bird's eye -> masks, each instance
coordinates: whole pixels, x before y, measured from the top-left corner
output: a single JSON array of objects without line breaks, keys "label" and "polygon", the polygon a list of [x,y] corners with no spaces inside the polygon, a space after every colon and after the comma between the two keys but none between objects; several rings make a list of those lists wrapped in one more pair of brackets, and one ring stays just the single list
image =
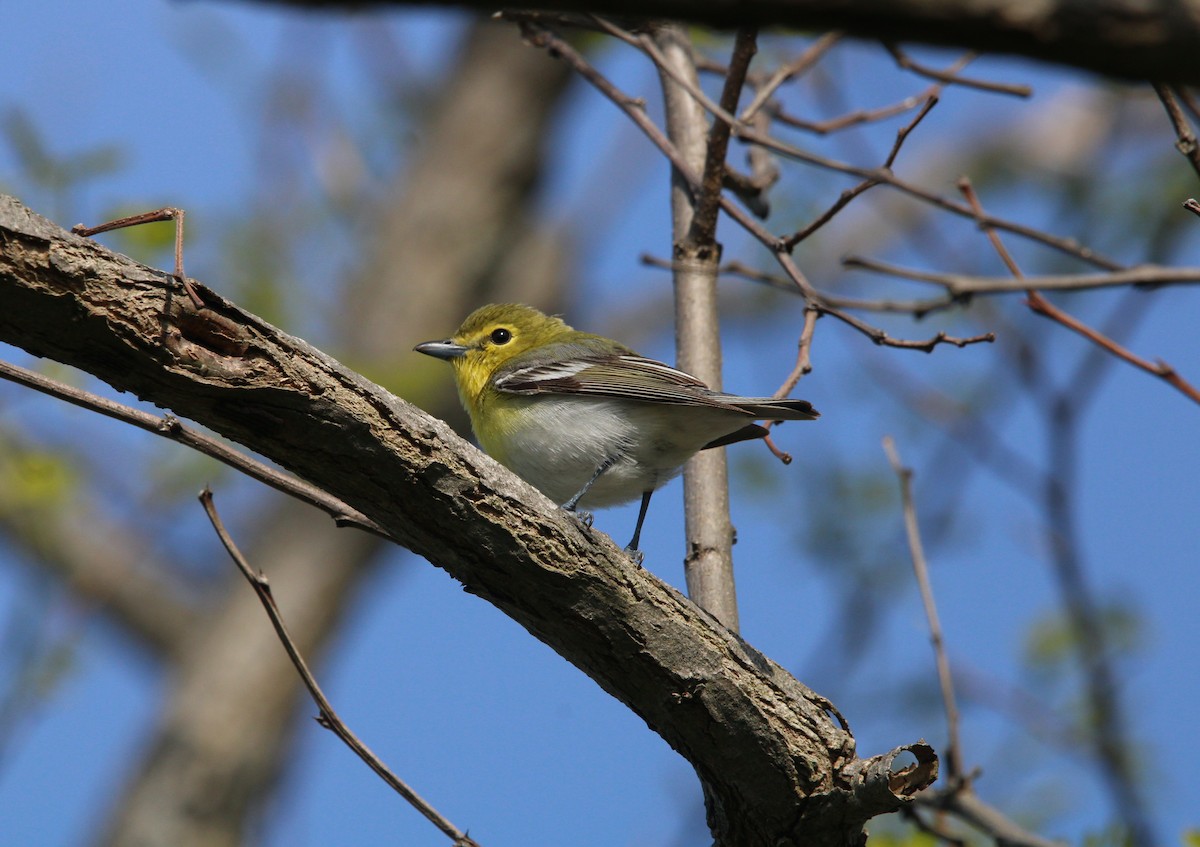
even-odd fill
[{"label": "bird's eye", "polygon": [[498,345],[507,344],[512,338],[512,334],[510,330],[501,327],[493,330],[490,336],[492,343]]}]

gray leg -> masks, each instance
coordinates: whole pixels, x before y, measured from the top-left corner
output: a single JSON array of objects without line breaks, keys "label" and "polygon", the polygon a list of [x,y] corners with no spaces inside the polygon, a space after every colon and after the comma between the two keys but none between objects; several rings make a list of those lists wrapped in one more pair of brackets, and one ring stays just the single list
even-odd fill
[{"label": "gray leg", "polygon": [[642,559],[642,555],[638,550],[640,535],[647,512],[650,500],[653,493],[653,489],[643,492],[639,513],[633,536],[631,540],[625,549],[634,557],[636,561],[640,564]]},{"label": "gray leg", "polygon": [[617,461],[619,457],[613,456],[609,456],[597,469],[589,481],[573,496],[565,503],[561,506],[565,510],[575,512],[578,504],[588,491],[604,472],[611,468]]}]

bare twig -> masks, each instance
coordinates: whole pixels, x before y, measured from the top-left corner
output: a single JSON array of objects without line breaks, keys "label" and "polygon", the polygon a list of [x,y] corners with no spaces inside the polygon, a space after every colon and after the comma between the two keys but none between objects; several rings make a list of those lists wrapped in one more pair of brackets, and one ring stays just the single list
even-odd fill
[{"label": "bare twig", "polygon": [[927,97],[922,107],[909,123],[902,127],[897,133],[896,138],[883,167],[892,168],[903,144],[909,135],[939,101],[938,95],[934,93]]},{"label": "bare twig", "polygon": [[1177,150],[1188,159],[1194,171],[1200,176],[1200,144],[1190,123],[1184,114],[1175,96],[1173,88],[1165,84],[1156,83],[1152,86],[1164,107],[1175,131],[1177,139],[1175,143]]},{"label": "bare twig", "polygon": [[[935,284],[943,287],[954,297],[988,293],[1022,292],[1032,287],[1041,290],[1084,290],[1120,286],[1140,286],[1148,287],[1200,283],[1200,268],[1175,268],[1148,264],[1114,270],[1108,273],[1032,276],[1015,279],[1011,277],[981,277],[961,274],[921,271],[858,256],[847,256],[841,261],[844,267],[862,269],[910,280]],[[981,226],[986,228],[990,225],[982,221]]]},{"label": "bare twig", "polygon": [[790,250],[809,237],[830,221],[844,208],[857,197],[881,183],[878,179],[870,178],[864,180],[853,187],[842,191],[837,200],[812,222],[784,239],[784,245]]},{"label": "bare twig", "polygon": [[884,436],[883,446],[891,465],[899,480],[905,525],[912,562],[930,632],[930,639],[934,651],[938,677],[946,717],[948,742],[944,754],[950,781],[957,782],[965,778],[961,763],[961,745],[959,733],[959,714],[956,702],[949,662],[946,654],[943,635],[932,590],[920,533],[912,490],[913,470],[903,464],[892,436]]},{"label": "bare twig", "polygon": [[387,767],[344,723],[336,713],[320,687],[288,631],[265,575],[252,569],[227,531],[215,507],[211,490],[205,488],[198,498],[223,545],[260,600],[284,648],[319,710],[318,723],[336,735],[396,792],[448,837],[452,839],[455,847],[478,847],[477,843],[455,827]]},{"label": "bare twig", "polygon": [[[1173,367],[1162,361],[1151,362],[1136,355],[1112,339],[1066,312],[1049,301],[1033,288],[1028,288],[1026,304],[1033,312],[1049,318],[1079,334],[1121,359],[1167,382],[1194,402],[1200,404],[1200,390],[1181,377]],[[994,230],[989,227],[984,227],[986,234],[1003,261],[1016,278],[1022,279],[1022,273]],[[965,179],[959,180],[959,187],[974,209],[982,216],[984,211],[969,181]]]},{"label": "bare twig", "polygon": [[[772,103],[763,111],[782,124],[819,135],[825,135],[840,131],[853,126],[881,121],[895,116],[919,107],[939,85],[932,85],[923,92],[906,97],[898,102],[871,109],[858,109],[824,120],[817,121],[809,120],[790,114],[778,104]],[[760,132],[766,132],[761,127],[755,127]]]},{"label": "bare twig", "polygon": [[[643,100],[625,95],[568,43],[526,16],[513,12],[503,12],[503,16],[518,22],[527,40],[532,44],[548,50],[570,64],[582,76],[625,112],[670,161],[676,172],[695,191],[700,190],[700,177],[671,142],[646,114]],[[806,300],[817,305],[823,313],[831,315],[865,335],[875,344],[928,352],[940,345],[946,343],[961,347],[969,344],[994,341],[994,335],[989,333],[961,339],[941,332],[929,339],[919,340],[896,339],[884,331],[827,304],[813,287],[793,259],[785,242],[767,230],[727,197],[721,196],[720,207],[749,233],[767,247],[786,274],[797,286]],[[866,176],[880,173],[882,181],[891,183],[890,172],[885,169],[866,170],[856,169]],[[734,135],[757,134],[734,126]],[[690,91],[694,86],[683,86]]]},{"label": "bare twig", "polygon": [[[777,398],[788,397],[803,376],[812,371],[811,350],[817,320],[821,315],[821,309],[810,303],[805,309],[803,326],[798,341],[796,362],[791,372],[774,394]],[[779,421],[767,421],[762,425],[768,430],[768,435],[763,438],[771,452],[785,464],[791,464],[792,456],[776,447],[770,437],[769,430]]]},{"label": "bare twig", "polygon": [[[695,199],[695,210],[687,237],[690,242],[715,241],[717,218],[726,169],[726,158],[732,125],[717,116],[709,128],[700,192]],[[757,27],[742,27],[737,32],[729,67],[721,97],[721,108],[729,115],[736,109],[749,66],[757,50]]]},{"label": "bare twig", "polygon": [[186,277],[183,265],[183,235],[185,210],[178,208],[169,207],[116,219],[93,227],[78,224],[71,228],[72,233],[85,237],[91,237],[97,234],[118,229],[156,222],[175,221],[174,257],[174,276],[184,288],[195,309],[200,310],[205,308],[205,304]]},{"label": "bare twig", "polygon": [[[934,312],[965,304],[969,298],[949,296],[910,300],[895,300],[886,298],[870,299],[845,297],[818,290],[816,302],[827,307],[855,311],[910,314],[919,319]],[[768,286],[784,293],[796,296],[804,296],[793,281],[781,276],[761,271],[735,260],[724,264],[720,268],[720,274],[736,277]],[[646,266],[670,270],[674,266],[671,261],[643,253],[639,260]]]},{"label": "bare twig", "polygon": [[[529,44],[545,49],[568,63],[582,77],[620,108],[666,157],[673,167],[695,191],[700,187],[700,176],[683,158],[675,147],[662,131],[645,113],[645,100],[627,95],[614,85],[566,41],[520,13],[505,11],[501,15],[518,23]],[[728,198],[721,197],[721,209],[758,240],[773,249],[779,245],[779,239],[750,217]]]},{"label": "bare twig", "polygon": [[776,392],[775,396],[781,398],[789,396],[802,377],[812,371],[811,352],[813,338],[815,334],[816,323],[820,315],[819,309],[811,305],[805,308],[804,322],[797,346],[797,359],[793,370],[789,376]]},{"label": "bare twig", "polygon": [[[882,446],[899,481],[905,526],[912,562],[929,628],[947,725],[948,741],[944,753],[948,773],[945,787],[939,790],[928,789],[917,798],[917,806],[951,814],[992,837],[1000,844],[1016,847],[1058,847],[1054,843],[1022,828],[998,810],[978,798],[973,789],[973,775],[963,771],[958,710],[952,676],[923,548],[912,488],[913,470],[903,464],[893,438],[885,435]],[[916,814],[915,807],[908,815],[918,826],[952,843],[966,843]]]},{"label": "bare twig", "polygon": [[[844,190],[834,204],[807,226],[784,239],[784,243],[789,250],[810,236],[830,221],[853,200],[870,189],[882,183],[880,179],[874,178],[867,178],[850,189]],[[919,113],[907,124],[898,131],[895,140],[883,167],[890,170],[904,142],[912,131],[929,112],[938,101],[936,93],[931,93],[926,99]]]},{"label": "bare twig", "polygon": [[[963,217],[978,219],[970,207],[896,177],[887,168],[864,168],[818,155],[778,140],[732,116],[689,81],[679,81],[703,107],[731,125],[734,137],[810,165],[880,183],[941,209]],[[644,102],[621,92],[568,44],[545,27],[537,17],[507,10],[500,15],[518,23],[528,41],[562,58],[631,117],[694,187],[700,184],[698,176],[681,167],[677,151],[670,149],[670,143],[644,113]],[[1116,271],[1122,265],[1069,238],[1063,238],[1005,219],[986,216],[982,223],[1036,242],[1100,267]],[[732,203],[723,197],[721,208],[769,249],[777,250],[781,240],[750,219]],[[642,50],[661,66],[661,52],[645,44],[650,39],[626,31],[609,22],[597,19],[604,31]],[[1026,94],[1025,87],[973,82],[974,86],[1012,94]],[[944,78],[943,83],[963,82],[962,77],[930,70],[927,75]],[[663,73],[672,74],[672,69],[664,68]]]},{"label": "bare twig", "polygon": [[[818,155],[751,129],[735,128],[735,136],[752,144],[758,144],[783,156],[827,170],[857,177],[863,180],[875,180],[894,189],[938,208],[966,218],[978,220],[970,207],[897,177],[887,169],[861,167]],[[989,215],[979,222],[1044,245],[1093,265],[1111,270],[1121,269],[1121,264],[1082,245],[1074,239],[1058,237],[1034,228]]]},{"label": "bare twig", "polygon": [[951,784],[940,790],[929,789],[917,796],[910,815],[939,837],[945,838],[946,834],[932,827],[915,813],[915,808],[924,808],[953,815],[993,838],[1000,847],[1064,847],[1064,842],[1051,840],[1026,830],[994,807],[984,802],[967,786]]},{"label": "bare twig", "polygon": [[1200,404],[1200,390],[1179,375],[1172,366],[1161,360],[1152,362],[1138,356],[1107,336],[1085,324],[1048,301],[1037,292],[1031,289],[1026,303],[1032,311],[1049,318],[1079,334],[1123,360],[1163,380],[1193,401]]},{"label": "bare twig", "polygon": [[[1076,404],[1067,399],[1081,390],[1075,380],[1064,389],[1055,392],[1048,409],[1051,424],[1049,448],[1051,470],[1045,476],[1043,495],[1055,570],[1064,604],[1073,627],[1094,715],[1091,739],[1101,772],[1129,832],[1130,843],[1143,847],[1157,843],[1145,805],[1137,790],[1130,753],[1123,741],[1125,724],[1115,674],[1108,656],[1107,638],[1097,604],[1086,579],[1069,494],[1076,477]],[[1033,289],[1028,291],[1028,305],[1036,312],[1045,308],[1058,321],[1068,317]],[[1086,329],[1103,349],[1115,352],[1116,342],[1072,319],[1075,331]],[[989,238],[1010,270],[1019,277],[1020,271],[995,234],[989,231]],[[977,214],[982,215],[982,207],[969,181],[963,179],[959,187]]]},{"label": "bare twig", "polygon": [[755,96],[739,116],[741,121],[748,123],[767,103],[776,90],[785,82],[804,73],[815,64],[836,44],[844,37],[841,32],[830,32],[820,37],[795,59],[778,67],[765,82],[757,83],[752,79],[750,83],[756,87]]},{"label": "bare twig", "polygon": [[974,89],[1026,98],[1032,96],[1032,88],[1027,85],[1000,83],[974,79],[960,76],[958,71],[978,56],[974,52],[968,53],[946,71],[938,71],[911,59],[895,44],[885,43],[885,47],[901,68],[948,85],[957,85]]},{"label": "bare twig", "polygon": [[281,492],[313,506],[329,514],[339,526],[352,526],[390,540],[389,535],[363,514],[318,488],[269,466],[185,425],[172,415],[154,415],[99,396],[7,362],[0,361],[0,377],[177,442],[215,459]]},{"label": "bare twig", "polygon": [[[822,291],[819,295],[823,303],[842,309],[896,313],[908,313],[920,318],[930,313],[963,303],[966,299],[950,296],[913,300],[867,299],[842,297]],[[731,261],[721,266],[721,273],[769,286],[778,290],[793,294],[799,293],[792,282],[780,276],[763,272],[737,261]],[[653,267],[669,267],[669,262],[643,254],[641,262]]]}]

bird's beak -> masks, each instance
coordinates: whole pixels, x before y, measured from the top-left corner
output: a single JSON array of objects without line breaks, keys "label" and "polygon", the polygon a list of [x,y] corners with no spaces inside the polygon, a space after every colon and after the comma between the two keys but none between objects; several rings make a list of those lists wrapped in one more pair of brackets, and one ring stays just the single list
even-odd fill
[{"label": "bird's beak", "polygon": [[446,340],[422,342],[414,347],[415,351],[441,359],[451,360],[461,357],[467,353],[469,348],[455,343],[451,338]]}]

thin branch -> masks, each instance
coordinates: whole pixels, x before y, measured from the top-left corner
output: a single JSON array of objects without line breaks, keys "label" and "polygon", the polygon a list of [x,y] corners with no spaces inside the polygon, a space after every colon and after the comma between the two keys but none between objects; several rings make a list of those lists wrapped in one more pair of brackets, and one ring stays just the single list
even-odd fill
[{"label": "thin branch", "polygon": [[1200,106],[1187,88],[1181,85],[1175,87],[1174,91],[1178,98],[1186,109],[1191,113],[1194,118],[1200,119]]},{"label": "thin branch", "polygon": [[[1200,284],[1200,268],[1176,268],[1147,264],[1116,270],[1109,273],[1030,276],[1017,279],[1010,277],[982,277],[960,274],[923,271],[857,256],[848,256],[842,259],[843,266],[881,273],[900,278],[943,286],[954,298],[968,295],[1013,292],[1023,292],[1030,288],[1041,290],[1085,290],[1119,286],[1153,287],[1180,284]],[[981,222],[982,227],[989,228],[987,223]]]},{"label": "thin branch", "polygon": [[478,847],[477,843],[455,827],[387,767],[345,724],[336,713],[320,687],[288,631],[265,575],[252,569],[225,528],[215,506],[211,489],[205,488],[199,496],[199,500],[223,545],[260,600],[285,650],[321,713],[316,721],[323,727],[330,730],[395,791],[442,832],[453,841],[455,847]]},{"label": "thin branch", "polygon": [[766,219],[770,212],[770,204],[765,191],[779,179],[779,171],[768,164],[773,158],[768,152],[755,149],[758,155],[753,156],[751,164],[752,172],[749,176],[739,172],[727,162],[723,175],[722,186],[738,197],[754,215],[760,219]]},{"label": "thin branch", "polygon": [[[797,360],[792,370],[773,396],[783,398],[789,396],[799,382],[801,378],[812,371],[811,350],[817,320],[821,315],[820,309],[811,303],[805,307],[804,321],[797,345]],[[763,425],[769,432],[763,439],[769,450],[786,465],[792,462],[793,458],[790,454],[779,449],[770,438],[769,430],[780,421],[766,421]]]},{"label": "thin branch", "polygon": [[797,359],[792,372],[776,392],[774,396],[780,398],[788,397],[802,377],[812,372],[811,349],[817,321],[821,313],[817,307],[810,305],[805,308],[803,327],[797,343]]},{"label": "thin branch", "polygon": [[[806,298],[824,314],[828,314],[865,335],[874,343],[878,345],[929,352],[941,344],[950,344],[961,348],[975,343],[992,343],[995,339],[995,334],[990,332],[964,338],[952,336],[942,331],[930,338],[922,340],[895,339],[886,332],[826,303],[806,280]],[[789,275],[796,280],[804,280],[803,274],[795,264],[790,252],[780,249],[775,252],[775,258]]]},{"label": "thin branch", "polygon": [[913,470],[903,464],[892,436],[884,436],[883,447],[900,485],[905,527],[913,566],[930,632],[946,719],[948,743],[944,754],[950,782],[958,782],[965,778],[961,763],[961,742],[959,732],[959,716],[949,662],[946,654],[943,635],[930,581],[917,518],[915,502],[912,491]]},{"label": "thin branch", "polygon": [[[968,298],[943,297],[911,300],[896,300],[884,298],[868,299],[844,297],[818,290],[816,302],[837,309],[886,313],[909,314],[919,319],[929,314],[966,303]],[[796,296],[804,296],[793,281],[777,275],[764,272],[736,260],[723,264],[718,271],[722,274],[765,285],[781,292]],[[645,266],[669,270],[674,266],[671,261],[648,254],[642,254],[638,259]]]},{"label": "thin branch", "polygon": [[93,227],[77,224],[70,231],[83,237],[90,237],[104,232],[156,222],[175,221],[174,251],[174,276],[184,289],[196,310],[205,309],[205,304],[186,277],[183,265],[183,248],[185,209],[168,207],[109,221]]},{"label": "thin branch", "polygon": [[888,156],[885,161],[884,167],[890,169],[892,168],[904,142],[911,133],[939,101],[937,93],[932,93],[926,99],[922,107],[910,122],[897,131],[896,137]]},{"label": "thin branch", "polygon": [[1172,366],[1160,359],[1153,362],[1138,356],[1113,340],[1057,307],[1032,289],[1026,303],[1032,311],[1049,318],[1079,334],[1123,360],[1142,370],[1163,380],[1194,402],[1200,404],[1200,390],[1179,375]]},{"label": "thin branch", "polygon": [[[695,200],[695,210],[687,237],[689,242],[715,241],[718,210],[726,169],[726,158],[732,125],[721,118],[715,118],[709,129],[700,191]],[[749,66],[757,50],[757,27],[741,27],[737,32],[729,67],[720,101],[721,108],[729,115],[736,109]]]},{"label": "thin branch", "polygon": [[895,44],[886,42],[884,46],[900,67],[945,85],[955,85],[995,93],[1027,98],[1032,95],[1032,87],[1027,85],[991,82],[961,76],[958,72],[979,55],[973,52],[968,53],[946,71],[939,71],[914,61]]},{"label": "thin branch", "polygon": [[[682,86],[709,112],[729,124],[735,137],[767,148],[806,163],[880,182],[936,206],[966,217],[975,217],[969,208],[897,178],[887,169],[864,169],[813,154],[777,140],[740,121],[711,99],[690,80],[683,79],[663,59],[661,52],[648,36],[630,33],[600,18],[595,18],[605,31],[642,50],[666,73]],[[1069,239],[1059,238],[1029,227],[1000,219],[988,218],[990,224],[1078,257],[1094,264],[1115,269],[1120,265]],[[722,207],[744,227],[769,247],[779,240],[742,215],[733,213],[729,204],[723,202]],[[977,83],[977,87],[990,86],[989,90],[1003,90],[1007,93],[1021,93],[1022,87]],[[501,13],[507,17],[532,26],[532,22],[516,13]],[[961,80],[952,74],[941,73],[946,83]],[[938,78],[939,72],[923,71]],[[688,180],[699,185],[696,179]]]},{"label": "thin branch", "polygon": [[351,526],[390,540],[390,536],[366,516],[315,486],[282,472],[184,424],[172,415],[154,415],[69,385],[7,362],[0,361],[0,377],[174,441],[213,458],[246,475],[329,514],[339,526]]},{"label": "thin branch", "polygon": [[[646,115],[644,99],[627,95],[614,85],[567,42],[522,13],[505,11],[500,16],[518,23],[526,40],[532,45],[545,49],[554,56],[563,59],[581,76],[620,108],[664,155],[675,169],[695,191],[700,186],[700,178],[658,126]],[[779,239],[751,218],[728,198],[721,197],[721,208],[758,240],[772,248],[779,246]]]},{"label": "thin branch", "polygon": [[[787,126],[819,135],[827,135],[861,124],[878,122],[917,108],[928,98],[929,94],[936,86],[931,86],[926,91],[906,97],[898,102],[871,109],[856,109],[826,120],[816,121],[809,120],[790,114],[779,104],[772,102],[764,112],[777,121]],[[755,126],[760,133],[767,132],[764,128]]]},{"label": "thin branch", "polygon": [[780,65],[765,82],[757,82],[752,79],[751,83],[756,89],[755,96],[739,116],[741,121],[748,123],[768,102],[776,90],[784,83],[804,73],[813,66],[835,45],[845,36],[839,32],[830,32],[820,37],[802,53],[790,62]]},{"label": "thin branch", "polygon": [[[813,222],[784,240],[785,245],[790,249],[809,237],[830,221],[853,200],[870,189],[882,183],[877,178],[868,178],[853,187],[842,192],[837,201]],[[912,120],[898,131],[892,147],[883,167],[890,170],[905,140],[938,101],[936,93],[930,93],[926,98],[920,111]]]},{"label": "thin branch", "polygon": [[837,200],[824,212],[813,221],[801,229],[784,239],[785,246],[790,250],[809,237],[830,221],[844,208],[851,202],[866,191],[880,184],[880,180],[872,178],[864,180],[853,187],[842,191]]},{"label": "thin branch", "polygon": [[1164,107],[1175,131],[1177,139],[1175,143],[1176,149],[1187,158],[1195,172],[1200,176],[1200,144],[1190,123],[1184,114],[1171,87],[1161,83],[1154,83],[1153,87]]},{"label": "thin branch", "polygon": [[[950,296],[913,300],[867,299],[843,297],[820,291],[821,301],[836,308],[891,313],[906,313],[918,318],[965,302],[965,298],[957,298]],[[794,295],[799,293],[792,282],[780,276],[763,272],[735,260],[727,263],[721,267],[721,273],[765,285]],[[643,254],[641,261],[650,266],[658,267],[669,266],[668,262]]]},{"label": "thin branch", "polygon": [[[837,131],[853,125],[882,120],[921,106],[928,110],[928,102],[931,98],[936,100],[948,83],[944,80],[938,80],[923,91],[905,98],[896,103],[868,110],[860,109],[835,118],[820,122],[811,122],[788,115],[780,107],[772,108],[772,115],[785,124],[821,134]],[[961,79],[955,76],[975,58],[974,54],[968,53],[960,57],[943,75],[950,79]],[[920,119],[919,117],[910,127],[914,126]],[[903,138],[897,140],[897,148]]]},{"label": "thin branch", "polygon": [[[669,61],[653,38],[648,34],[635,35],[633,43],[649,57],[658,70],[666,74],[679,85],[708,112],[731,128],[745,126],[730,110],[709,98],[694,79],[690,79]],[[737,47],[726,80],[725,94],[729,93],[728,81],[735,76],[740,76],[739,82],[743,81],[746,68],[744,64],[740,72],[735,68],[739,60]],[[752,28],[742,30],[751,33],[751,45],[755,41],[757,29]],[[741,57],[745,63],[754,55],[752,51],[748,56]],[[741,84],[733,91],[740,92]],[[619,31],[618,27],[613,26],[614,31]]]},{"label": "thin branch", "polygon": [[988,215],[980,222],[969,206],[903,180],[884,168],[867,168],[853,165],[815,154],[751,129],[735,128],[735,136],[747,142],[760,145],[781,155],[813,166],[866,180],[875,180],[894,189],[938,208],[1014,234],[1102,268],[1117,270],[1123,267],[1120,263],[1106,257],[1070,238],[1061,238],[1031,227]]},{"label": "thin branch", "polygon": [[[502,16],[517,22],[529,43],[543,48],[566,61],[582,76],[625,112],[669,160],[676,171],[695,191],[699,190],[700,179],[671,142],[646,114],[644,101],[624,94],[567,42],[520,13],[504,12]],[[721,196],[720,207],[741,226],[770,250],[788,277],[793,280],[808,301],[817,304],[823,313],[829,314],[867,336],[875,344],[927,352],[944,343],[962,347],[969,344],[994,341],[994,335],[990,333],[961,339],[941,332],[929,339],[919,340],[896,339],[880,329],[826,304],[794,261],[786,244],[751,218],[727,197]],[[886,182],[892,178],[885,169],[870,172],[888,175]],[[735,126],[735,135],[744,132]]]},{"label": "thin branch", "polygon": [[[1161,360],[1151,362],[1136,355],[1112,339],[1069,314],[1046,299],[1035,289],[1031,287],[1027,291],[1026,305],[1035,313],[1049,318],[1079,334],[1121,359],[1167,382],[1194,402],[1200,405],[1200,390],[1181,377],[1172,366]],[[985,232],[999,255],[1015,277],[1023,279],[1022,273],[994,230],[985,226]],[[970,204],[983,216],[982,207],[969,181],[965,179],[959,180],[959,187]]]},{"label": "thin branch", "polygon": [[953,843],[964,843],[918,815],[915,808],[920,807],[953,814],[1007,847],[1058,847],[1054,843],[1022,828],[998,810],[979,799],[973,790],[973,775],[963,772],[959,717],[952,676],[923,548],[912,488],[913,470],[903,464],[893,438],[885,435],[882,446],[899,481],[905,526],[912,562],[929,628],[947,725],[948,741],[944,754],[948,770],[946,787],[938,791],[928,789],[918,797],[917,807],[907,810],[909,817],[923,829]]},{"label": "thin branch", "polygon": [[[943,789],[937,790],[930,789],[918,795],[910,812],[926,826],[925,822],[916,815],[916,808],[924,808],[953,815],[994,839],[998,847],[1064,847],[1065,842],[1051,840],[1026,830],[994,807],[980,799],[973,791],[960,785],[949,785]],[[946,837],[939,832],[938,837]]]}]

